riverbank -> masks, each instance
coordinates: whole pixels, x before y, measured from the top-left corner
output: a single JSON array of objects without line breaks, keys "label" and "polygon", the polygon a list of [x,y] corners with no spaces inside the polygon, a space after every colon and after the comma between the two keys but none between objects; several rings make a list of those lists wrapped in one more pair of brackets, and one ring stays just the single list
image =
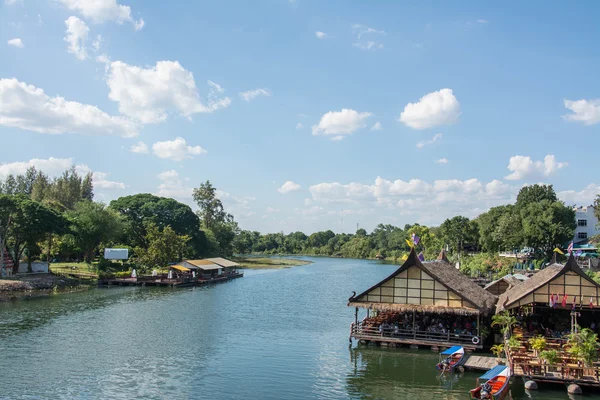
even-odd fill
[{"label": "riverbank", "polygon": [[241,268],[252,269],[277,269],[290,268],[296,266],[311,264],[313,261],[300,260],[296,259],[284,258],[258,257],[251,257],[245,258],[236,258],[235,261],[240,264]]},{"label": "riverbank", "polygon": [[14,298],[40,296],[55,293],[62,293],[75,291],[86,290],[92,286],[88,285],[78,280],[57,276],[50,274],[36,274],[34,275],[22,276],[11,279],[0,279],[0,300],[6,300]]}]

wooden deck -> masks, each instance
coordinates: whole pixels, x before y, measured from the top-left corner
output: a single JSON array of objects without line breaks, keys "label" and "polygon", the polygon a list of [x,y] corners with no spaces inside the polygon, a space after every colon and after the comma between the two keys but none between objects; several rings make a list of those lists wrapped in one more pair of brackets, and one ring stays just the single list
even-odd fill
[{"label": "wooden deck", "polygon": [[486,356],[470,355],[465,356],[466,361],[464,361],[460,364],[466,369],[473,370],[482,370],[486,371],[491,369],[498,365],[497,361],[495,357]]}]

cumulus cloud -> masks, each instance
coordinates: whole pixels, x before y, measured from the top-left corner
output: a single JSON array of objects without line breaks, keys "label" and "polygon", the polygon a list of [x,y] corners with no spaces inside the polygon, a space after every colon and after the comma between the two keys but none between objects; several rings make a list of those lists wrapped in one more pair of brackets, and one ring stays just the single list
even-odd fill
[{"label": "cumulus cloud", "polygon": [[377,131],[382,130],[382,126],[380,122],[376,122],[371,128],[370,130],[373,131]]},{"label": "cumulus cloud", "polygon": [[298,184],[291,181],[286,181],[281,187],[277,189],[278,192],[284,194],[285,194],[302,189],[300,188],[302,187]]},{"label": "cumulus cloud", "polygon": [[49,134],[76,133],[99,135],[116,135],[126,137],[136,136],[138,132],[138,126],[129,119],[122,117],[111,116],[94,106],[66,100],[61,97],[50,97],[41,89],[13,79],[0,79],[0,125]]},{"label": "cumulus cloud", "polygon": [[13,5],[17,3],[23,3],[23,0],[5,0],[5,4],[11,6],[9,5]]},{"label": "cumulus cloud", "polygon": [[554,174],[559,170],[567,166],[568,162],[557,162],[555,155],[546,155],[543,161],[534,161],[528,156],[517,155],[510,158],[507,168],[512,172],[504,179],[511,180],[515,180],[536,179],[550,176]]},{"label": "cumulus cloud", "polygon": [[316,31],[316,33],[315,34],[318,39],[323,39],[327,36],[326,33],[320,31]]},{"label": "cumulus cloud", "polygon": [[476,22],[479,24],[487,24],[490,22],[484,19],[478,19]]},{"label": "cumulus cloud", "polygon": [[600,192],[600,185],[592,183],[580,191],[570,190],[560,191],[557,193],[557,197],[568,205],[575,205],[584,206],[593,204],[597,196]]},{"label": "cumulus cloud", "polygon": [[383,44],[375,42],[376,41],[366,41],[364,42],[359,42],[353,43],[353,46],[358,48],[362,50],[376,50],[384,48]]},{"label": "cumulus cloud", "polygon": [[116,0],[56,0],[68,9],[79,13],[85,18],[90,20],[95,23],[101,23],[109,21],[113,21],[120,24],[127,22],[132,24],[136,30],[142,29],[144,25],[144,19],[135,20],[131,14],[131,7],[118,4]]},{"label": "cumulus cloud", "polygon": [[416,147],[420,149],[424,147],[432,144],[439,140],[443,137],[443,134],[439,133],[437,134],[435,134],[431,139],[419,141],[416,145]]},{"label": "cumulus cloud", "polygon": [[24,48],[24,44],[21,38],[14,38],[7,41],[7,43],[8,45],[19,48]]},{"label": "cumulus cloud", "polygon": [[350,135],[354,132],[365,127],[366,127],[366,119],[373,115],[369,112],[359,112],[352,109],[343,109],[338,112],[332,111],[328,112],[322,116],[320,122],[316,125],[312,127],[312,131],[313,135],[334,135],[334,140],[341,140],[342,135]]},{"label": "cumulus cloud", "polygon": [[138,143],[131,146],[130,151],[134,153],[140,153],[145,154],[149,152],[149,148],[148,148],[147,144],[142,141],[138,142]]},{"label": "cumulus cloud", "polygon": [[271,213],[275,213],[280,211],[279,209],[272,207],[270,207],[270,206],[266,208],[266,212]]},{"label": "cumulus cloud", "polygon": [[88,41],[89,29],[85,22],[74,16],[70,16],[65,22],[66,28],[66,35],[63,40],[68,43],[68,52],[75,55],[76,58],[83,60],[87,58],[86,42]]},{"label": "cumulus cloud", "polygon": [[192,197],[193,188],[186,186],[184,182],[180,177],[178,172],[174,170],[168,170],[162,172],[157,175],[157,179],[161,182],[158,187],[157,195],[163,197],[175,198],[184,201],[190,201]]},{"label": "cumulus cloud", "polygon": [[181,137],[177,137],[174,141],[167,141],[157,142],[152,145],[153,152],[158,158],[169,159],[176,161],[182,161],[186,159],[191,158],[196,155],[206,154],[208,152],[200,146],[192,146],[188,145],[185,139]]},{"label": "cumulus cloud", "polygon": [[271,94],[269,90],[264,88],[260,88],[256,89],[238,93],[243,100],[244,100],[248,102],[254,99],[259,96],[271,96]]},{"label": "cumulus cloud", "polygon": [[154,67],[145,68],[129,65],[120,61],[106,63],[107,72],[106,81],[110,89],[109,98],[118,103],[120,112],[143,123],[156,123],[166,120],[169,111],[175,111],[187,117],[197,113],[210,113],[230,105],[231,99],[227,97],[218,97],[222,92],[222,88],[213,82],[209,80],[209,90],[206,101],[201,100],[192,73],[184,68],[176,61],[158,61]]},{"label": "cumulus cloud", "polygon": [[586,125],[593,125],[600,122],[600,98],[588,100],[583,99],[574,101],[564,99],[564,106],[573,113],[562,116],[565,120],[570,121],[580,122]]},{"label": "cumulus cloud", "polygon": [[443,157],[444,158],[441,158],[437,160],[436,159],[436,163],[441,164],[447,164],[449,162],[448,159]]},{"label": "cumulus cloud", "polygon": [[96,39],[92,42],[92,46],[95,51],[97,52],[100,50],[101,44],[103,40],[101,35],[99,33],[96,37]]},{"label": "cumulus cloud", "polygon": [[91,172],[93,181],[94,187],[100,189],[123,189],[127,186],[121,182],[111,181],[107,178],[111,173],[93,171],[87,165],[83,164],[75,165],[73,158],[57,158],[51,157],[47,159],[32,159],[28,161],[0,164],[0,179],[5,179],[9,174],[16,175],[24,174],[30,167],[35,167],[38,171],[42,171],[51,178],[61,175],[64,171],[70,169],[74,164],[76,170],[79,174],[84,175]]},{"label": "cumulus cloud", "polygon": [[412,128],[417,129],[425,129],[441,125],[447,125],[457,122],[460,114],[460,104],[454,95],[452,89],[445,88],[435,92],[430,93],[424,96],[416,103],[410,103],[406,105],[400,116],[399,121]]},{"label": "cumulus cloud", "polygon": [[303,128],[305,126],[300,122],[299,121],[296,125],[296,129],[299,130]]}]

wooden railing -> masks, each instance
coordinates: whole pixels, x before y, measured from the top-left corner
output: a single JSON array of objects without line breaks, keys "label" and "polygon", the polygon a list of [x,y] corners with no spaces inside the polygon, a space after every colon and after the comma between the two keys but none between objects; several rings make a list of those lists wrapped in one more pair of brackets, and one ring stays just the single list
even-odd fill
[{"label": "wooden railing", "polygon": [[379,327],[365,326],[361,326],[351,325],[351,333],[353,336],[370,337],[380,339],[384,337],[403,339],[412,339],[418,341],[431,341],[447,343],[469,344],[474,345],[473,340],[474,336],[461,334],[422,331],[407,329],[386,328],[380,329]]}]

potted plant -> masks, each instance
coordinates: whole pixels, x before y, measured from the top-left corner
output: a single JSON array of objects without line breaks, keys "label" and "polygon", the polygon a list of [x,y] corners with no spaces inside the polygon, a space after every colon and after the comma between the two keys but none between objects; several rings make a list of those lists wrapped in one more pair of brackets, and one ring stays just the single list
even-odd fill
[{"label": "potted plant", "polygon": [[496,360],[499,365],[504,363],[504,361],[502,357],[504,354],[505,347],[504,344],[497,344],[491,347],[491,352],[496,356]]},{"label": "potted plant", "polygon": [[587,367],[592,366],[593,362],[598,359],[598,350],[600,345],[597,341],[597,334],[593,333],[589,328],[584,328],[568,335],[568,339],[567,346],[569,347],[568,352],[573,356],[583,361]]},{"label": "potted plant", "polygon": [[510,315],[508,311],[504,311],[498,314],[497,314],[492,317],[492,322],[491,326],[500,326],[505,339],[508,338],[511,332],[512,327],[516,324],[517,321],[515,317]]},{"label": "potted plant", "polygon": [[559,358],[559,353],[555,350],[543,350],[545,351],[541,351],[539,357],[547,364],[551,367],[558,362]]},{"label": "potted plant", "polygon": [[534,352],[534,353],[537,357],[541,351],[545,350],[547,344],[546,340],[543,336],[539,335],[535,337],[530,339],[529,338],[529,343]]},{"label": "potted plant", "polygon": [[523,336],[519,335],[513,335],[506,341],[508,348],[513,349],[519,347],[521,344],[522,343],[518,340]]}]

